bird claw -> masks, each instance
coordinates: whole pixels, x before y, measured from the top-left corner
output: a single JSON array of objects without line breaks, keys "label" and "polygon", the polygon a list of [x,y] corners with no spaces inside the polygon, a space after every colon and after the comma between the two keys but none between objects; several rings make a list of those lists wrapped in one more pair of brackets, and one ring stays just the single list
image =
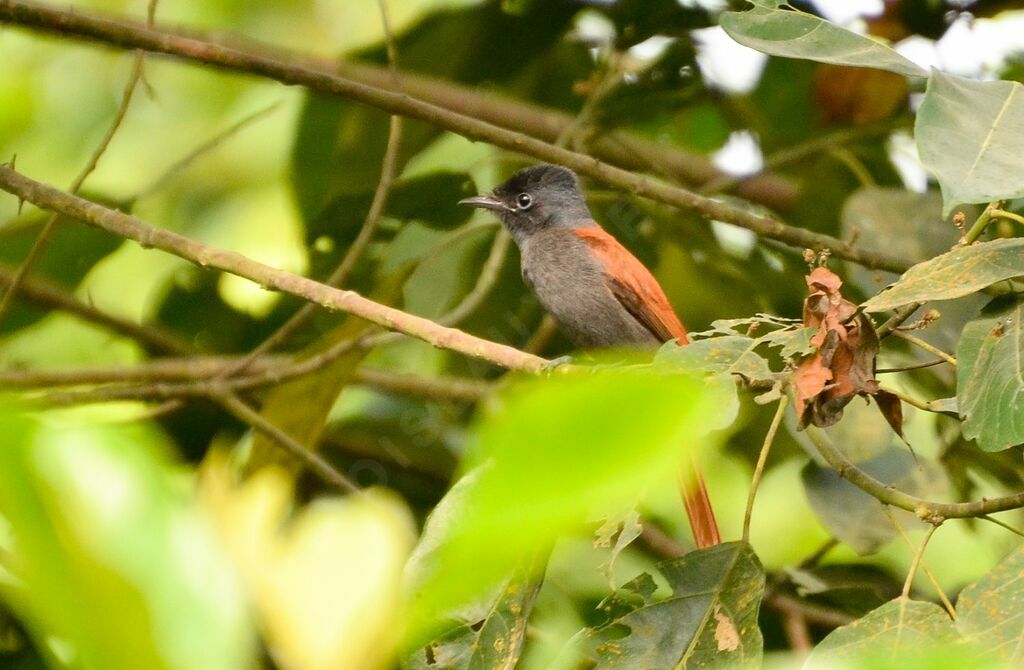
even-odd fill
[{"label": "bird claw", "polygon": [[566,355],[549,360],[543,367],[543,373],[549,376],[553,374],[558,367],[570,364],[573,362],[573,357]]}]

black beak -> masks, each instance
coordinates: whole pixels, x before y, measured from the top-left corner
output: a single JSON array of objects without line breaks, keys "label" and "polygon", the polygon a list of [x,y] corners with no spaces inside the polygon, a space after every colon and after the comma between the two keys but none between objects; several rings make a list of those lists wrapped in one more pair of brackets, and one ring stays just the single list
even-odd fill
[{"label": "black beak", "polygon": [[498,211],[509,209],[506,205],[492,195],[485,195],[481,196],[477,196],[460,200],[458,204]]}]

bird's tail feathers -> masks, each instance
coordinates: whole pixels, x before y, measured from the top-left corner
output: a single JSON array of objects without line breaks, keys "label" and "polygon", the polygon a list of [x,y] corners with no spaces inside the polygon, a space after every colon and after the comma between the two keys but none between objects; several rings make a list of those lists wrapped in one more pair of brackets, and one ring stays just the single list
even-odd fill
[{"label": "bird's tail feathers", "polygon": [[680,472],[680,484],[684,504],[697,549],[713,546],[721,543],[721,536],[705,483],[695,458],[691,457],[688,465],[684,464]]}]

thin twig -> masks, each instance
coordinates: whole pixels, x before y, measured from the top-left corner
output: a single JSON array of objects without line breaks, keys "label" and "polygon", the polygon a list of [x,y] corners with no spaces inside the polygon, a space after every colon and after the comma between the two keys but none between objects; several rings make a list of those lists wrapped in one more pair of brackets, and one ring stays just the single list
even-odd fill
[{"label": "thin twig", "polygon": [[908,599],[910,594],[910,590],[915,576],[918,569],[923,560],[923,555],[932,536],[938,528],[940,524],[932,524],[929,528],[918,549],[915,553],[904,584],[901,595],[902,599]]},{"label": "thin twig", "polygon": [[[85,303],[59,286],[43,279],[34,277],[24,277],[19,288],[19,297],[49,308],[63,311],[78,317],[83,320],[106,329],[113,333],[133,339],[148,350],[161,353],[180,355],[191,351],[190,344],[172,332],[151,326],[135,323],[99,310]],[[13,269],[0,265],[0,286],[10,286],[14,275]]]},{"label": "thin twig", "polygon": [[140,190],[125,203],[127,209],[131,208],[136,202],[145,198],[164,187],[169,181],[192,165],[198,159],[221,145],[226,141],[252,124],[273,112],[283,104],[279,101],[251,113],[200,144],[165,169],[162,174]]},{"label": "thin twig", "polygon": [[955,368],[957,364],[956,358],[922,339],[910,334],[904,330],[894,329],[892,334],[940,358]]},{"label": "thin twig", "polygon": [[345,492],[356,493],[361,491],[353,482],[322,457],[298,443],[289,435],[271,423],[246,403],[229,392],[215,398],[221,405],[240,420],[266,435],[322,480]]},{"label": "thin twig", "polygon": [[932,367],[947,363],[949,362],[941,358],[936,360],[899,367],[887,368],[880,368],[875,370],[875,374],[884,374],[910,371]]},{"label": "thin twig", "polygon": [[788,394],[782,394],[778,402],[776,411],[765,437],[757,462],[748,494],[743,522],[743,530],[742,537],[744,542],[749,542],[749,532],[753,507],[757,491],[771,447],[788,405]]},{"label": "thin twig", "polygon": [[[956,612],[954,607],[942,588],[937,578],[922,557],[921,563],[921,567],[938,594],[943,605],[951,619],[956,619]],[[884,511],[911,552],[915,552],[915,548],[911,540],[896,517],[892,512],[889,506],[883,506]]]},{"label": "thin twig", "polygon": [[[402,118],[398,115],[390,115],[389,130],[380,175],[369,209],[355,239],[347,250],[340,263],[325,282],[328,286],[341,287],[346,284],[350,275],[363,255],[376,231],[397,175],[402,132]],[[255,360],[283,343],[303,326],[315,315],[317,308],[316,304],[306,303],[273,333],[257,346],[232,369],[225,371],[223,377],[231,376],[243,371]],[[383,29],[390,70],[394,86],[399,91],[399,78],[397,68],[397,48],[390,28],[386,0],[378,0],[378,6]]]},{"label": "thin twig", "polygon": [[991,217],[1013,221],[1024,226],[1024,216],[1011,212],[1000,209],[991,212]]},{"label": "thin twig", "polygon": [[1021,537],[1024,537],[1024,532],[998,519],[989,515],[984,515],[977,517],[983,520],[994,524],[1001,527],[1010,532]]},{"label": "thin twig", "polygon": [[911,495],[879,481],[850,462],[823,431],[810,424],[806,429],[806,433],[824,459],[839,475],[881,502],[913,513],[920,518],[931,523],[936,523],[946,519],[978,517],[997,512],[1020,508],[1024,507],[1024,492],[996,498],[987,498],[976,501],[960,503],[945,503],[930,501]]},{"label": "thin twig", "polygon": [[[78,193],[86,180],[96,168],[122,124],[138,84],[143,77],[144,53],[140,50],[135,56],[129,78],[124,88],[119,106],[111,123],[103,137],[84,167],[75,178],[68,191],[73,194]],[[35,239],[28,253],[10,279],[0,300],[0,320],[1,322],[13,303],[15,295],[19,292],[23,281],[42,254],[53,235],[59,219],[58,213],[54,212],[48,217]],[[149,24],[152,25],[152,17],[155,10],[155,0],[151,0],[149,12]]]},{"label": "thin twig", "polygon": [[[402,79],[403,87],[408,94],[461,114],[473,116],[508,129],[515,129],[548,142],[554,142],[563,129],[572,122],[572,116],[566,113],[481,89],[414,73],[404,73]],[[613,131],[605,134],[590,146],[595,155],[625,169],[645,170],[654,164],[672,180],[687,184],[701,184],[724,175],[705,156],[624,131]],[[249,38],[218,31],[209,34],[198,30],[161,30],[170,41],[183,38],[197,39],[209,43],[219,40],[245,51],[261,53],[311,69],[334,73],[374,87],[391,89],[390,68],[368,63],[345,61],[296,53]],[[98,19],[77,7],[73,13],[44,9],[31,3],[1,2],[0,7],[0,22],[10,21],[48,32],[75,34],[81,37],[92,35]],[[738,196],[776,210],[785,210],[793,205],[799,191],[792,181],[779,175],[761,174],[742,179],[735,189]],[[131,29],[139,25],[133,18],[121,17],[115,23]],[[112,22],[108,13],[99,22]]]},{"label": "thin twig", "polygon": [[910,267],[905,259],[882,251],[866,251],[837,238],[790,226],[778,221],[645,176],[637,175],[584,154],[557,147],[548,142],[425,102],[409,95],[281,61],[268,56],[131,24],[57,11],[24,2],[0,0],[0,22],[14,23],[67,36],[76,36],[123,48],[143,49],[222,69],[270,78],[285,84],[301,85],[324,94],[348,98],[390,113],[421,120],[469,138],[566,166],[583,175],[639,196],[698,213],[708,219],[730,223],[798,249],[830,249],[833,255],[873,268],[900,272]]}]

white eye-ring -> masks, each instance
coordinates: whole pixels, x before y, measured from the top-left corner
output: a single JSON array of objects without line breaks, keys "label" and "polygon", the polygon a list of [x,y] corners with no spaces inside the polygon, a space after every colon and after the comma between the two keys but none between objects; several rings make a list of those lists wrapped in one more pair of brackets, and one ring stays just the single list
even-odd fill
[{"label": "white eye-ring", "polygon": [[532,206],[533,202],[532,198],[529,194],[524,192],[519,194],[516,198],[516,202],[519,209],[524,210],[528,209]]}]

